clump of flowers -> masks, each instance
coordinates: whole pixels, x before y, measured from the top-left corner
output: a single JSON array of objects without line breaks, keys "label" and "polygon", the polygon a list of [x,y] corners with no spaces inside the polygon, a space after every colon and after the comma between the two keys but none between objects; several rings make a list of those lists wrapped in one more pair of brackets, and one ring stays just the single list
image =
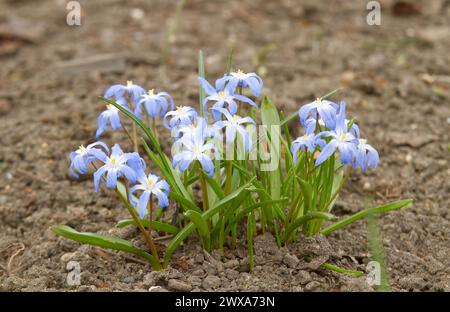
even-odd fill
[{"label": "clump of flowers", "polygon": [[[193,235],[197,234],[204,249],[223,249],[226,244],[232,249],[242,232],[246,234],[249,262],[253,266],[253,237],[261,233],[272,232],[280,247],[297,239],[298,235],[312,236],[320,233],[326,235],[364,217],[410,206],[411,200],[400,200],[376,207],[365,209],[351,216],[338,220],[332,210],[339,193],[352,170],[366,170],[376,168],[379,162],[378,152],[361,137],[360,130],[353,119],[346,119],[346,103],[341,101],[338,105],[329,99],[335,92],[300,107],[299,111],[286,118],[266,96],[258,98],[263,91],[263,79],[254,73],[240,71],[227,73],[212,86],[204,77],[198,77],[201,88],[198,110],[190,106],[175,106],[172,96],[165,92],[155,93],[153,89],[147,92],[140,86],[128,81],[126,85],[117,84],[108,88],[102,98],[107,108],[98,118],[97,139],[110,128],[114,131],[122,130],[131,143],[125,153],[117,143],[110,149],[103,141],[94,142],[71,153],[70,173],[75,177],[92,173],[94,189],[97,193],[102,186],[116,193],[132,217],[119,222],[117,227],[136,226],[145,238],[148,247],[134,246],[131,242],[120,238],[77,231],[65,225],[58,226],[52,229],[62,236],[84,243],[128,252],[146,259],[155,270],[168,266],[172,254],[183,241]],[[163,141],[157,131],[159,123],[166,128],[173,147],[170,155],[164,153],[160,143],[167,144],[167,140]],[[294,123],[297,117],[303,134],[293,140],[287,123]],[[159,232],[172,238],[164,248],[156,248],[155,237]],[[123,116],[132,122],[124,123]],[[181,212],[185,218],[177,218]],[[239,231],[239,227],[245,227],[245,231]]]}]

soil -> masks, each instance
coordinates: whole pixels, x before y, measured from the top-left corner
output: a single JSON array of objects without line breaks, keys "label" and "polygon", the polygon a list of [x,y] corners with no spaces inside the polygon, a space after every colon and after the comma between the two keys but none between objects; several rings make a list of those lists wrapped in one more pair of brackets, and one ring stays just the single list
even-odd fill
[{"label": "soil", "polygon": [[[344,88],[334,99],[346,99],[349,114],[356,117],[364,135],[380,152],[381,161],[378,169],[365,174],[354,173],[338,201],[335,212],[340,218],[370,205],[402,198],[414,198],[414,207],[383,216],[380,221],[392,289],[396,291],[450,291],[450,200],[449,136],[450,120],[450,7],[445,0],[423,1],[402,1],[383,1],[381,26],[367,26],[365,1],[211,1],[187,0],[168,50],[168,65],[161,66],[161,52],[165,46],[168,22],[175,13],[175,2],[134,0],[80,1],[82,10],[81,26],[67,26],[65,0],[19,1],[0,1],[0,290],[13,291],[102,291],[106,290],[133,291],[271,290],[276,291],[373,291],[363,277],[355,278],[321,268],[319,259],[349,269],[364,270],[371,257],[368,247],[366,221],[360,221],[327,237],[299,238],[298,242],[278,250],[270,234],[256,238],[256,262],[254,272],[249,274],[243,241],[236,250],[207,254],[200,250],[194,237],[178,250],[169,269],[154,273],[150,267],[124,255],[79,244],[57,236],[50,230],[53,225],[67,224],[79,230],[115,234],[131,240],[138,236],[135,229],[115,229],[115,223],[128,215],[118,200],[103,190],[96,195],[90,178],[75,182],[68,173],[69,151],[94,140],[96,118],[103,106],[97,99],[108,85],[130,79],[149,88],[163,89],[173,94],[177,104],[196,103],[198,88],[196,78],[196,59],[199,48],[205,52],[207,75],[211,80],[223,74],[228,47],[233,44],[235,65],[247,71],[258,71],[264,78],[266,94],[287,113],[295,112],[299,106],[340,86]],[[81,286],[68,286],[66,265],[69,260],[79,261],[81,268]],[[123,140],[123,133],[106,135],[107,143]]]}]

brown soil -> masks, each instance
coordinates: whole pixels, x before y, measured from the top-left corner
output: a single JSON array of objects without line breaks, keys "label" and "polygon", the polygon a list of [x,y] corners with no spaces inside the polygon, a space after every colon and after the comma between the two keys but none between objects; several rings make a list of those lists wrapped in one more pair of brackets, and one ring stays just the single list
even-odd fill
[{"label": "brown soil", "polygon": [[[249,274],[242,243],[235,251],[226,251],[224,256],[204,254],[193,239],[177,251],[171,269],[157,272],[118,253],[81,245],[56,236],[50,229],[53,225],[68,224],[79,230],[116,234],[130,239],[137,236],[134,229],[116,230],[113,225],[127,214],[118,201],[105,191],[95,194],[91,180],[73,181],[68,174],[68,153],[78,146],[92,141],[96,126],[96,118],[102,107],[97,98],[109,84],[130,79],[149,88],[163,89],[173,94],[178,104],[196,103],[196,55],[200,48],[206,53],[207,76],[212,80],[223,73],[228,45],[235,44],[235,64],[247,71],[265,72],[265,91],[279,107],[290,113],[303,104],[340,86],[346,87],[339,95],[348,102],[349,113],[357,118],[365,137],[380,150],[381,162],[378,170],[365,174],[354,173],[337,204],[336,213],[343,217],[373,203],[380,203],[399,198],[415,198],[414,208],[385,215],[380,221],[393,291],[450,291],[449,141],[450,91],[450,8],[445,0],[416,1],[411,13],[394,5],[394,1],[382,1],[382,26],[367,26],[365,1],[262,1],[187,1],[170,51],[169,64],[164,70],[160,61],[168,20],[174,14],[175,4],[168,1],[80,1],[83,12],[81,27],[66,26],[66,1],[0,1],[0,262],[0,290],[15,291],[46,290],[238,290],[339,291],[372,290],[363,278],[353,278],[319,268],[317,261],[305,262],[306,255],[347,268],[364,270],[369,258],[366,222],[360,221],[326,239],[321,237],[306,239],[280,250],[275,247],[272,236],[259,236],[256,242],[256,268]],[[81,264],[81,287],[71,287],[66,284],[66,263],[74,259]],[[122,134],[116,133],[105,139],[108,143],[122,139]]]}]

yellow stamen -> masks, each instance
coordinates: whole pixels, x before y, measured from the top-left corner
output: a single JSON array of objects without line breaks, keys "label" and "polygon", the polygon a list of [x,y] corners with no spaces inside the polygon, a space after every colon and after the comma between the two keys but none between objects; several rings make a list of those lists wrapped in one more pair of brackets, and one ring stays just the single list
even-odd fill
[{"label": "yellow stamen", "polygon": [[127,86],[128,88],[132,86],[133,84],[134,83],[130,80],[127,81]]},{"label": "yellow stamen", "polygon": [[154,96],[154,89],[150,89],[149,91],[148,89],[148,95],[152,96],[153,94]]},{"label": "yellow stamen", "polygon": [[79,148],[84,154],[85,152],[86,154],[87,150],[84,146],[85,145],[80,145]]},{"label": "yellow stamen", "polygon": [[221,99],[225,99],[227,95],[228,94],[224,91],[220,91],[219,94],[218,94]]}]

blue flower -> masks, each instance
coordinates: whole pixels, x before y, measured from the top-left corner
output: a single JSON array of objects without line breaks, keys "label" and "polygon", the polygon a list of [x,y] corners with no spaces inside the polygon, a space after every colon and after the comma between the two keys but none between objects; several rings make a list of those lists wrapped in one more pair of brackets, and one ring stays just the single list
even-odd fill
[{"label": "blue flower", "polygon": [[[170,111],[166,114],[165,114],[163,122],[165,127],[169,129],[172,129],[176,127],[185,126],[192,124],[197,117],[198,115],[196,111],[192,107],[188,106],[179,106],[174,110]],[[167,120],[170,116],[170,120],[167,124]]]},{"label": "blue flower", "polygon": [[345,121],[345,102],[341,101],[340,108],[339,112],[337,116],[336,125],[335,129],[330,131],[325,131],[318,134],[318,137],[327,137],[331,139],[324,147],[315,162],[316,166],[320,165],[322,163],[332,155],[333,155],[336,150],[339,150],[341,160],[343,164],[347,164],[352,163],[356,150],[355,144],[357,139],[355,137],[352,133],[348,131],[348,127]]},{"label": "blue flower", "polygon": [[[220,88],[216,80],[216,88],[212,87],[204,78],[198,77],[199,82],[201,86],[205,91],[208,95],[204,100],[202,104],[205,111],[206,109],[206,103],[210,101],[216,102],[215,103],[212,108],[225,108],[225,105],[233,116],[237,111],[238,106],[237,105],[236,100],[241,102],[246,103],[252,106],[257,107],[256,103],[250,99],[244,96],[232,93],[234,92],[228,84],[224,89]],[[220,116],[220,114],[213,111],[213,116],[217,121]]]},{"label": "blue flower", "polygon": [[316,120],[311,118],[306,121],[305,130],[306,134],[302,136],[293,141],[291,147],[291,152],[293,156],[294,163],[297,163],[298,153],[299,149],[303,151],[307,149],[309,153],[313,154],[317,146],[323,147],[325,145],[325,141],[315,135]]},{"label": "blue flower", "polygon": [[216,148],[212,143],[205,143],[208,136],[206,121],[204,118],[199,118],[195,127],[189,132],[185,134],[176,142],[182,146],[182,150],[173,157],[173,162],[172,162],[174,169],[178,166],[181,172],[184,172],[194,160],[198,160],[205,171],[210,176],[212,176],[214,172],[214,165],[210,157],[210,152]]},{"label": "blue flower", "polygon": [[117,179],[124,176],[130,183],[135,183],[137,178],[136,169],[141,169],[143,161],[137,153],[123,153],[119,145],[115,144],[112,148],[112,153],[108,156],[102,152],[100,152],[95,154],[95,160],[101,161],[105,164],[94,173],[94,183],[95,191],[98,192],[100,183],[104,181],[103,175],[106,174],[106,187],[110,189],[116,188],[117,184]]},{"label": "blue flower", "polygon": [[[206,124],[206,119],[201,117],[197,117],[192,123],[178,127],[174,127],[172,130],[172,136],[175,140],[179,140],[182,137],[188,137],[194,135],[197,128],[197,125],[201,124],[202,126],[204,136],[205,140],[209,139],[218,138],[222,138],[221,129],[216,124],[210,125]],[[180,144],[177,141],[176,144]]]},{"label": "blue flower", "polygon": [[[118,108],[117,109],[114,105],[108,104],[106,106],[107,109],[100,114],[98,118],[98,127],[96,133],[96,138],[98,139],[103,132],[108,128],[108,122],[109,122],[113,131],[120,129],[122,126],[120,120],[119,112],[120,112]],[[126,104],[126,100],[122,98],[118,98],[120,99],[117,99],[117,103],[127,108]]]},{"label": "blue flower", "polygon": [[226,142],[229,144],[234,142],[236,137],[237,131],[243,140],[245,149],[248,152],[250,152],[252,145],[252,140],[250,135],[247,130],[242,126],[245,124],[251,124],[256,125],[253,119],[249,117],[241,117],[237,115],[232,116],[228,111],[222,108],[212,108],[222,114],[226,117],[226,120],[220,120],[215,123],[215,126],[220,129],[225,128],[226,130]]},{"label": "blue flower", "polygon": [[150,116],[155,117],[159,114],[162,118],[166,113],[170,102],[170,109],[173,110],[174,106],[173,98],[166,92],[162,92],[155,94],[153,88],[147,92],[147,94],[142,94],[141,98],[136,106],[135,114],[140,118],[141,118],[143,110],[142,107],[143,105],[146,113]]},{"label": "blue flower", "polygon": [[88,167],[96,158],[95,154],[97,156],[99,152],[103,151],[95,146],[99,146],[103,148],[109,154],[109,150],[105,143],[99,141],[94,143],[90,144],[85,147],[81,144],[76,151],[70,153],[71,164],[70,165],[70,171],[73,177],[79,178],[77,173],[82,174],[86,174],[88,171]]},{"label": "blue flower", "polygon": [[127,94],[136,106],[140,100],[142,95],[145,94],[145,90],[140,86],[135,84],[134,85],[132,81],[127,81],[127,85],[116,84],[109,87],[105,92],[104,97],[106,98],[110,98],[114,96],[117,99],[123,98],[125,94]]},{"label": "blue flower", "polygon": [[147,211],[147,206],[151,195],[154,194],[158,200],[158,204],[161,208],[165,208],[169,205],[168,194],[170,190],[170,187],[166,181],[155,175],[151,174],[150,173],[147,177],[144,171],[141,171],[138,176],[137,181],[138,183],[129,190],[130,202],[135,206],[138,204],[132,200],[132,195],[134,192],[139,190],[143,191],[139,198],[139,214],[142,219]]},{"label": "blue flower", "polygon": [[376,168],[378,164],[379,160],[379,156],[378,153],[371,145],[367,144],[367,140],[363,139],[359,139],[358,144],[356,150],[354,162],[353,166],[354,168],[358,165],[360,166],[362,171],[365,172],[367,168],[367,167],[372,168]]},{"label": "blue flower", "polygon": [[217,84],[220,89],[224,89],[223,88],[227,82],[230,90],[234,92],[237,86],[243,87],[244,88],[249,87],[252,92],[254,96],[259,96],[260,93],[263,87],[263,81],[257,74],[253,73],[244,73],[241,69],[236,72],[232,72],[228,75],[226,75],[222,78],[218,79]]},{"label": "blue flower", "polygon": [[323,100],[317,99],[317,100],[308,104],[302,106],[299,110],[299,115],[300,121],[304,126],[306,121],[310,117],[310,113],[313,118],[317,118],[317,113],[329,129],[334,129],[336,125],[337,104],[327,100]]}]

